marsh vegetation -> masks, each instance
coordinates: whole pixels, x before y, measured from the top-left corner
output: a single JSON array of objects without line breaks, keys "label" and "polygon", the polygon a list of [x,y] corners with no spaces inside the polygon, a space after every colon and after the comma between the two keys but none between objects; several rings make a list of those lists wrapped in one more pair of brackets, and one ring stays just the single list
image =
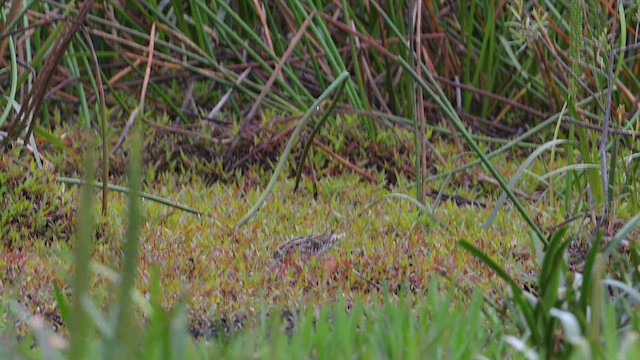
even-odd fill
[{"label": "marsh vegetation", "polygon": [[563,1],[201,1],[0,1],[0,288],[0,358],[232,358],[396,358],[640,358],[640,229],[640,133],[638,37],[640,5],[631,2]]}]

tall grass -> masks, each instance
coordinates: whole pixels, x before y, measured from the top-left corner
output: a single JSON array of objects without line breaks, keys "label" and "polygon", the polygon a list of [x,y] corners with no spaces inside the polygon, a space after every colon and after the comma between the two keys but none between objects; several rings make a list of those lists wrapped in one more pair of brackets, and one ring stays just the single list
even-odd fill
[{"label": "tall grass", "polygon": [[[50,78],[57,93],[73,100],[81,125],[91,127],[91,100],[101,97],[102,82],[113,96],[102,107],[121,107],[127,115],[134,110],[124,99],[138,90],[126,83],[145,77],[139,65],[148,54],[150,24],[157,24],[151,71],[166,83],[148,82],[150,99],[157,99],[161,111],[169,111],[187,125],[192,117],[206,118],[213,107],[207,92],[192,94],[197,113],[186,114],[178,94],[167,93],[162,87],[184,88],[174,75],[197,76],[210,82],[210,91],[233,89],[236,94],[217,104],[241,123],[236,130],[243,134],[262,108],[297,114],[304,113],[319,94],[345,70],[351,74],[345,85],[344,95],[335,96],[342,108],[402,115],[410,119],[426,119],[435,104],[432,99],[412,101],[415,91],[414,80],[398,60],[406,61],[422,79],[430,72],[468,128],[494,135],[521,126],[532,128],[538,121],[557,115],[566,101],[570,116],[562,115],[560,138],[572,140],[562,149],[569,164],[599,164],[600,170],[587,167],[581,172],[572,171],[561,188],[550,179],[551,205],[559,197],[567,215],[591,208],[606,216],[619,188],[615,186],[621,163],[615,160],[628,156],[626,144],[633,140],[614,135],[613,119],[624,129],[633,129],[638,119],[624,114],[632,108],[640,83],[635,78],[636,59],[625,55],[625,45],[636,43],[635,5],[611,9],[592,1],[546,2],[540,6],[519,0],[508,6],[499,1],[454,1],[452,8],[431,0],[418,8],[414,2],[275,2],[272,7],[245,2],[230,5],[223,1],[205,2],[197,0],[190,3],[146,1],[116,3],[108,1],[84,15],[72,2],[61,1],[5,3],[1,9],[4,17],[2,57],[8,49],[11,59],[17,40],[28,46],[25,60],[39,75],[19,69],[16,62],[7,71],[18,79],[7,82],[12,90],[0,123],[10,124],[10,138],[15,138],[31,118],[35,118],[34,128],[40,135],[47,133],[48,113],[29,107],[29,100],[15,95],[46,89],[47,82],[34,83],[39,78]],[[435,166],[425,160],[436,149],[426,145],[425,126],[415,127],[417,143],[415,160],[419,187],[426,188]],[[67,24],[59,18],[44,18],[39,15],[54,11],[84,23],[90,39],[79,33],[62,42]],[[103,141],[103,190],[108,189],[108,135],[114,133],[104,112],[98,120]],[[55,47],[60,54],[49,61],[72,75],[71,80],[58,76],[53,66],[45,67],[46,53]],[[374,140],[379,118],[360,114],[366,134]],[[12,104],[22,104],[24,115],[9,117]],[[588,184],[584,202],[568,201]],[[227,133],[232,138],[227,160],[237,145],[238,134]],[[46,97],[42,106],[59,106]],[[98,72],[93,69],[95,61],[105,66]],[[602,136],[584,126],[602,129]],[[575,158],[573,149],[579,149],[580,158]],[[452,137],[459,140],[457,128]],[[608,29],[615,30],[605,39]],[[33,24],[34,32],[25,31]],[[239,75],[247,69],[246,78]]]}]

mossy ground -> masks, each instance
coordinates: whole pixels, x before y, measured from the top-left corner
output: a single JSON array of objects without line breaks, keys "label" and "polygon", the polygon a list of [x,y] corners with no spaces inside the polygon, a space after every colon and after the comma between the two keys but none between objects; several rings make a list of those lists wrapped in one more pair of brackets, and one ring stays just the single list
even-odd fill
[{"label": "mossy ground", "polygon": [[[488,206],[457,205],[454,201],[441,201],[433,215],[445,226],[439,226],[410,202],[385,196],[394,192],[411,194],[410,181],[401,169],[395,168],[395,185],[388,184],[384,168],[390,163],[380,161],[382,171],[372,172],[378,183],[373,184],[325,159],[317,184],[317,195],[309,176],[294,194],[292,178],[281,179],[256,217],[238,230],[233,227],[258,198],[270,174],[265,163],[248,171],[230,176],[224,181],[215,181],[199,173],[208,161],[199,158],[191,168],[182,167],[179,175],[171,171],[155,172],[156,166],[147,162],[146,192],[199,209],[204,215],[198,216],[150,201],[143,201],[144,216],[137,287],[144,296],[148,294],[153,273],[157,272],[165,295],[164,304],[169,308],[184,299],[191,314],[194,335],[207,335],[218,319],[243,319],[255,315],[261,303],[295,312],[303,307],[321,305],[341,297],[348,301],[383,302],[382,286],[394,294],[403,289],[421,296],[434,275],[455,284],[461,297],[478,287],[488,291],[501,282],[488,268],[457,246],[457,240],[464,239],[471,242],[494,259],[519,281],[529,282],[534,279],[536,261],[530,233],[526,224],[510,205],[503,207],[493,225],[485,231],[483,226],[499,193],[495,188],[477,181],[478,169],[454,177],[444,192],[486,202]],[[34,170],[28,155],[18,159],[2,158],[9,174],[22,175],[27,183],[37,181],[39,185],[33,191],[46,193],[35,214],[45,207],[69,216],[62,225],[55,217],[46,217],[44,225],[48,232],[34,230],[21,221],[13,222],[5,235],[14,240],[0,242],[1,260],[0,293],[15,297],[33,312],[42,314],[57,325],[62,325],[57,312],[53,291],[54,283],[69,294],[73,242],[70,227],[77,188],[55,182],[52,169]],[[101,219],[93,249],[93,261],[113,269],[119,269],[121,240],[126,224],[126,195],[111,191],[109,195],[109,213]],[[278,244],[294,237],[321,234],[329,232],[346,234],[322,259],[308,261],[295,255],[281,263],[273,259],[272,254]],[[524,204],[542,228],[552,227],[563,219],[557,211],[530,200]],[[107,299],[115,286],[104,277],[95,273],[91,291],[96,299]],[[513,154],[493,161],[508,178],[518,168],[519,156]],[[29,195],[22,185],[3,184],[6,199]],[[526,179],[517,185],[530,194],[536,190],[536,183]],[[369,148],[384,153],[385,144],[370,144]],[[445,151],[452,146],[436,139],[436,146]],[[31,213],[14,215],[14,219],[31,219]],[[437,189],[443,184],[435,181],[430,187]],[[11,202],[3,205],[15,211]],[[115,176],[114,182],[122,181],[122,176]],[[396,153],[391,159],[402,158]],[[20,236],[26,230],[30,236]]]}]

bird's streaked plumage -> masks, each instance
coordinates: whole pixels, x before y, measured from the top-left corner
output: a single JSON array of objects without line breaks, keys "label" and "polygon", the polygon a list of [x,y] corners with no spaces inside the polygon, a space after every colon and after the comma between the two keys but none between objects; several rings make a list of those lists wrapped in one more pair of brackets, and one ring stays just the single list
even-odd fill
[{"label": "bird's streaked plumage", "polygon": [[295,253],[299,250],[302,256],[321,258],[337,241],[344,237],[344,233],[338,234],[329,233],[310,237],[300,237],[289,240],[279,245],[273,254],[274,259],[278,260],[282,260],[289,254]]}]

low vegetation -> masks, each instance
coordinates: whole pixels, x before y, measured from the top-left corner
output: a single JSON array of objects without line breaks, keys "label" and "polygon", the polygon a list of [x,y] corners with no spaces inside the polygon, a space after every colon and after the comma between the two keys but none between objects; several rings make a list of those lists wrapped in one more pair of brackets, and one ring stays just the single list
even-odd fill
[{"label": "low vegetation", "polygon": [[144,1],[25,2],[0,0],[0,147],[0,358],[219,358],[640,358],[640,232],[639,91],[637,49],[640,6],[626,2],[611,6],[594,1],[516,2],[476,1],[423,2],[337,1],[210,2]]}]

